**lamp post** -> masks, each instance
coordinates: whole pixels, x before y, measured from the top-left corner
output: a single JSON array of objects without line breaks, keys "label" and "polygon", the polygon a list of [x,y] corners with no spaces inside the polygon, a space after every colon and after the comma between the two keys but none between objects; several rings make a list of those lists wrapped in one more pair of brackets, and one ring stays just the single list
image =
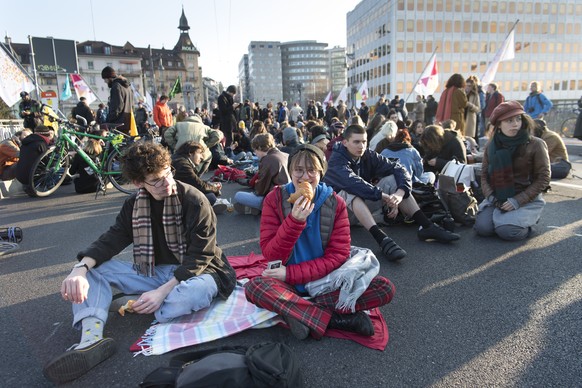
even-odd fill
[{"label": "lamp post", "polygon": [[[154,105],[157,100],[156,76],[155,74],[154,63],[154,56],[152,50],[151,45],[148,45],[150,61],[150,68],[152,75],[152,98],[154,103]],[[163,71],[164,69],[161,55],[157,55],[155,59],[159,59],[159,65],[158,70]]]}]

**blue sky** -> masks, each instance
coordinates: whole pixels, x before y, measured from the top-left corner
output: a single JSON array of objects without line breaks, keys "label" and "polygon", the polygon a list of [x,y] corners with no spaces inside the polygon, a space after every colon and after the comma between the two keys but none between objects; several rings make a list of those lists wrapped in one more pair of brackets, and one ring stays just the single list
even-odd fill
[{"label": "blue sky", "polygon": [[203,70],[203,75],[228,84],[237,83],[238,64],[243,54],[248,53],[248,45],[251,40],[291,41],[308,39],[328,43],[329,47],[346,45],[346,13],[354,9],[361,0],[295,0],[287,2],[259,0],[221,0],[183,1],[171,0],[152,2],[142,1],[84,0],[80,1],[55,0],[51,1],[34,1],[19,6],[13,2],[12,6],[4,8],[0,14],[0,24],[4,38],[7,34],[16,43],[28,43],[28,36],[76,40],[80,42],[87,40],[103,41],[115,45],[122,45],[128,41],[139,47],[173,48],[179,37],[178,24],[183,5],[190,27],[190,37],[201,53],[199,62]]}]

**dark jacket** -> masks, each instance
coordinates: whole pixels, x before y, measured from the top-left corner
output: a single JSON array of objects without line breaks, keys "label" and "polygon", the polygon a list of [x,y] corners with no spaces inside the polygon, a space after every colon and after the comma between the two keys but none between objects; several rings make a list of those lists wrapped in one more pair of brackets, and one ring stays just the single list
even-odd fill
[{"label": "dark jacket", "polygon": [[287,183],[291,180],[287,169],[288,155],[276,148],[272,148],[267,153],[259,162],[258,176],[254,184],[254,189],[257,194],[263,196],[270,192],[273,187],[277,185],[282,185]]},{"label": "dark jacket", "polygon": [[70,175],[79,174],[79,177],[75,178],[74,181],[75,191],[80,194],[87,193],[92,193],[96,192],[99,184],[99,181],[94,172],[80,155],[76,154],[73,159],[69,171]]},{"label": "dark jacket", "polygon": [[[23,124],[24,128],[27,128],[33,130],[39,125],[43,123],[42,110],[42,105],[38,102],[34,100],[30,99],[31,100],[22,100],[19,106],[19,113],[20,117],[24,120]],[[29,112],[29,114],[24,114],[25,111]]]},{"label": "dark jacket", "polygon": [[428,125],[432,125],[434,121],[438,107],[438,103],[436,100],[432,99],[427,99],[425,112],[425,123]]},{"label": "dark jacket", "polygon": [[[231,294],[236,284],[236,274],[216,241],[216,229],[217,219],[207,198],[200,191],[190,186],[177,181],[178,194],[182,207],[183,232],[187,246],[183,261],[174,272],[174,276],[180,281],[206,273],[211,275],[217,283],[219,296],[225,299]],[[96,260],[97,266],[110,259],[128,246],[133,243],[132,215],[137,193],[127,198],[113,225],[87,248],[78,253],[77,257],[80,261],[85,255]],[[157,264],[179,265],[178,261],[165,243],[162,220],[163,201],[156,201],[151,197],[152,209],[152,232],[155,240],[160,242],[154,247]]]},{"label": "dark jacket", "polygon": [[405,167],[367,148],[365,153],[358,161],[354,161],[346,148],[343,144],[339,144],[332,153],[329,162],[327,171],[323,179],[324,182],[333,187],[336,192],[343,190],[350,194],[357,196],[365,200],[381,200],[382,196],[382,192],[380,188],[375,186],[374,183],[387,176],[394,175],[398,189],[403,189],[405,199],[410,194],[411,188],[411,177]]},{"label": "dark jacket", "polygon": [[112,81],[109,102],[109,107],[107,119],[107,123],[124,124],[117,129],[129,135],[131,114],[133,107],[133,93],[131,89],[129,81],[123,77],[119,76]]},{"label": "dark jacket", "polygon": [[30,185],[31,183],[30,179],[32,167],[40,155],[42,155],[48,148],[49,141],[47,137],[34,133],[22,139],[22,144],[20,150],[20,155],[16,170],[16,179],[24,185]]},{"label": "dark jacket", "polygon": [[220,190],[217,186],[209,184],[200,178],[194,165],[190,159],[187,156],[179,154],[174,154],[172,157],[172,165],[175,169],[174,178],[184,183],[191,185],[205,194],[211,193],[219,196]]},{"label": "dark jacket", "polygon": [[220,130],[224,133],[226,140],[226,145],[229,146],[232,142],[232,134],[236,127],[237,127],[236,122],[233,105],[234,101],[232,96],[224,90],[218,98],[218,107],[220,114]]},{"label": "dark jacket", "polygon": [[[75,120],[77,115],[81,116],[86,119],[86,123],[85,125],[89,125],[91,122],[95,120],[95,116],[94,116],[93,112],[85,102],[81,101],[79,101],[77,105],[73,108],[72,112],[72,116]],[[84,125],[83,122],[79,120],[77,120],[77,124],[82,125]]]},{"label": "dark jacket", "polygon": [[447,162],[455,159],[461,163],[467,163],[466,151],[466,147],[458,132],[450,130],[444,130],[444,142],[443,146],[439,152],[435,154],[425,150],[425,160],[436,158],[436,165],[434,166],[425,165],[425,170],[438,173],[443,169]]}]

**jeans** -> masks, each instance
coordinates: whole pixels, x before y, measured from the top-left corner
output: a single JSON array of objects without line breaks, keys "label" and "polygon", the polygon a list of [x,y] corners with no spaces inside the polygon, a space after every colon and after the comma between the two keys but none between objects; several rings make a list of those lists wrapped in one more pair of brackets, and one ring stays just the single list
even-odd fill
[{"label": "jeans", "polygon": [[263,196],[260,196],[252,192],[239,191],[235,195],[234,199],[234,203],[239,203],[246,206],[257,209],[262,209],[262,205],[264,198]]},{"label": "jeans", "polygon": [[[131,263],[112,259],[87,272],[87,279],[89,283],[88,298],[81,304],[73,304],[73,327],[80,329],[82,319],[89,317],[95,317],[106,323],[109,307],[112,300],[112,285],[126,295],[141,294],[158,288],[172,279],[177,265],[156,265],[155,270],[155,276],[149,277],[138,274]],[[216,283],[211,275],[203,274],[181,282],[167,295],[161,306],[155,313],[155,318],[160,322],[166,322],[174,318],[208,307],[218,292]]]}]

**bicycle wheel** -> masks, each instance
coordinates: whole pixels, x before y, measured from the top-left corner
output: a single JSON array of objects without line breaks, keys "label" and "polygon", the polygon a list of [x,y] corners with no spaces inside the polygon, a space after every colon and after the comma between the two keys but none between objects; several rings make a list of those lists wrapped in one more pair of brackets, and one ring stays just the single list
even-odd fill
[{"label": "bicycle wheel", "polygon": [[564,137],[571,138],[572,138],[574,133],[577,119],[576,117],[572,117],[565,120],[564,121],[561,125],[561,133]]},{"label": "bicycle wheel", "polygon": [[121,155],[119,151],[115,149],[110,155],[107,160],[105,173],[107,177],[114,187],[120,191],[127,194],[131,194],[137,191],[137,189],[133,183],[123,177],[121,173],[120,158]]},{"label": "bicycle wheel", "polygon": [[34,164],[31,173],[30,181],[31,185],[25,188],[25,192],[32,197],[45,197],[50,195],[58,189],[65,179],[69,166],[69,158],[67,154],[62,154],[55,148],[51,148],[41,155]]}]

